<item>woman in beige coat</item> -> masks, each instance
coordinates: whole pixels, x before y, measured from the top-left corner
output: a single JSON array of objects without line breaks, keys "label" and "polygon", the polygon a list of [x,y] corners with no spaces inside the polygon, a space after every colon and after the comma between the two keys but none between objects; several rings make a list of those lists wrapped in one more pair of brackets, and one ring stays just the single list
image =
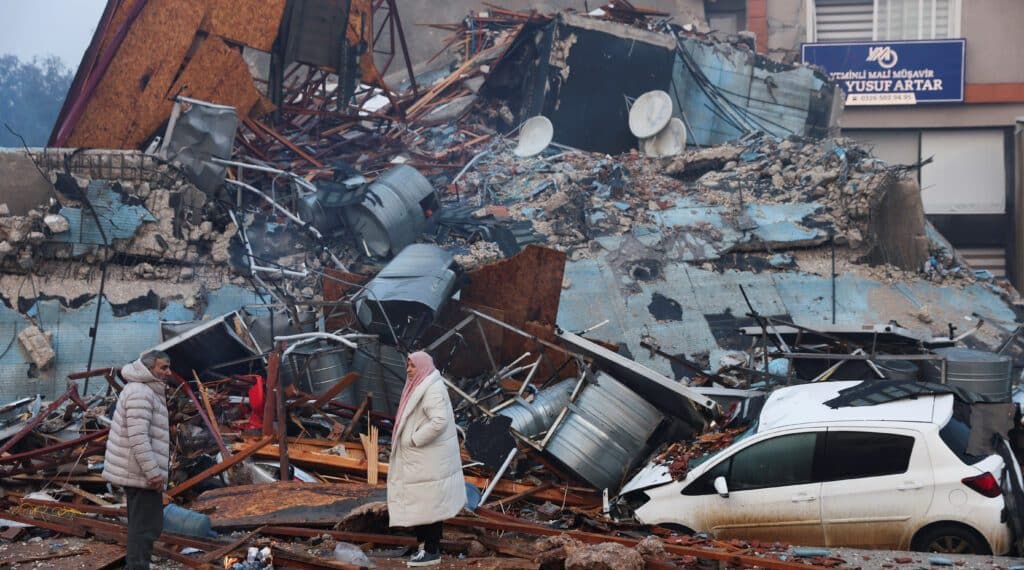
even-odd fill
[{"label": "woman in beige coat", "polygon": [[466,493],[453,410],[446,387],[430,356],[424,352],[416,352],[409,355],[407,366],[407,380],[401,398],[393,434],[387,485],[390,526],[413,527],[422,545],[419,551],[411,557],[407,565],[416,567],[440,564],[439,550],[443,521],[456,515],[466,503]]}]

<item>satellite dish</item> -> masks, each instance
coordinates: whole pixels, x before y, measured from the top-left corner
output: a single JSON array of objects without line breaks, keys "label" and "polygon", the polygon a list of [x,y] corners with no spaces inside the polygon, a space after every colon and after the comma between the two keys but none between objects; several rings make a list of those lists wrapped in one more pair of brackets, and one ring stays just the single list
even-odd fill
[{"label": "satellite dish", "polygon": [[523,157],[529,157],[534,156],[542,152],[552,142],[553,136],[553,126],[550,120],[543,116],[534,116],[524,122],[520,130],[518,143],[513,152],[516,156]]},{"label": "satellite dish", "polygon": [[642,140],[641,147],[644,153],[650,156],[659,157],[664,157],[677,155],[685,150],[687,135],[685,124],[678,117],[673,117],[664,129],[651,138]]},{"label": "satellite dish", "polygon": [[672,116],[673,107],[671,97],[665,91],[655,90],[643,94],[634,101],[629,113],[629,128],[636,138],[643,139],[653,137],[667,126]]}]

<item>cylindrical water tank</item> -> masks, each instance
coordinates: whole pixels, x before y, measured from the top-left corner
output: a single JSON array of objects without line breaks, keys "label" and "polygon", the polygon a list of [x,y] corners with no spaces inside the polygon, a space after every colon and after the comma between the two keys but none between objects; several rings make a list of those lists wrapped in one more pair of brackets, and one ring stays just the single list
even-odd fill
[{"label": "cylindrical water tank", "polygon": [[[351,368],[352,350],[346,347],[324,341],[298,347],[291,353],[289,367],[292,373],[298,375],[299,389],[308,390],[315,395],[321,394],[327,390],[338,380],[347,374]],[[354,387],[350,386],[341,392],[335,399],[348,404],[352,404],[354,397]]]},{"label": "cylindrical water tank", "polygon": [[433,204],[437,198],[429,199],[434,193],[434,189],[428,180],[413,167],[406,165],[400,165],[389,170],[367,187],[363,201],[347,210],[348,221],[371,254],[382,258],[397,253],[406,246],[414,242],[425,226],[426,218],[421,203],[426,200]]},{"label": "cylindrical water tank", "polygon": [[886,359],[883,357],[873,362],[888,380],[918,380],[920,374],[920,370],[918,365],[911,361],[906,360]]},{"label": "cylindrical water tank", "polygon": [[354,403],[360,403],[368,392],[373,392],[373,411],[395,415],[404,388],[406,373],[406,356],[390,345],[368,344],[356,351],[353,360],[353,369],[361,374],[355,384]]},{"label": "cylindrical water tank", "polygon": [[[983,351],[957,347],[936,349],[932,352],[946,359],[947,385],[959,387],[970,392],[1002,400],[1008,400],[1010,396],[1012,375],[1012,360],[1009,356]],[[934,382],[941,382],[941,361],[927,361],[928,363],[924,368],[925,378]]]},{"label": "cylindrical water tank", "polygon": [[499,414],[512,418],[511,428],[528,437],[533,437],[545,431],[549,428],[563,408],[568,405],[572,391],[576,383],[575,381],[565,381],[537,393],[532,402],[528,402],[518,397],[518,402],[500,411]]},{"label": "cylindrical water tank", "polygon": [[627,472],[645,452],[648,440],[664,418],[655,407],[607,374],[599,373],[594,381],[584,386],[570,412],[556,430],[544,450],[579,476],[599,489],[616,489]]}]

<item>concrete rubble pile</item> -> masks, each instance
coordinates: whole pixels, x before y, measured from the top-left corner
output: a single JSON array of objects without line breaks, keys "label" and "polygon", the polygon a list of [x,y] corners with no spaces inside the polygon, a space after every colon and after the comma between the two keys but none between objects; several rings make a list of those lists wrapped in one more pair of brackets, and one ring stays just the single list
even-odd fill
[{"label": "concrete rubble pile", "polygon": [[[417,539],[387,525],[385,484],[394,418],[405,379],[405,353],[425,349],[445,374],[461,432],[469,505],[447,525],[441,548],[454,563],[506,568],[820,568],[857,563],[820,551],[801,557],[785,542],[731,541],[640,524],[611,505],[622,486],[649,463],[683,478],[691,460],[729,445],[756,417],[759,403],[777,386],[841,379],[957,382],[945,365],[953,348],[991,354],[1006,363],[1006,379],[981,397],[1008,402],[1021,345],[1017,292],[968,266],[925,219],[912,165],[888,165],[836,132],[835,88],[816,69],[772,62],[752,52],[742,38],[724,44],[651,10],[617,1],[590,15],[525,13],[492,7],[450,27],[449,64],[388,85],[369,55],[320,61],[307,44],[300,2],[271,2],[267,12],[239,10],[237,28],[220,1],[142,4],[134,14],[112,1],[56,127],[53,145],[110,146],[107,150],[32,149],[0,154],[0,164],[27,188],[0,197],[0,328],[13,332],[0,360],[1,564],[48,560],[101,568],[123,559],[125,500],[99,476],[121,365],[154,348],[171,355],[172,465],[159,556],[196,568],[349,568],[356,549],[386,567]],[[800,111],[767,124],[773,110],[723,94],[700,69],[721,52],[738,78],[774,72],[793,78]],[[663,154],[631,134],[628,102],[676,83],[687,86],[666,111],[691,133],[691,144]],[[179,98],[172,79],[137,94],[129,48],[187,75],[222,69],[223,83],[194,82]],[[645,80],[595,88],[587,62],[597,52],[610,54],[602,75],[646,70]],[[39,552],[37,537],[60,538],[78,545],[63,552]],[[126,97],[142,120],[103,114]],[[371,3],[352,2],[349,37],[358,19],[373,13]],[[168,10],[183,18],[179,27],[151,29]],[[260,50],[272,52],[266,85],[260,81]],[[525,120],[544,115],[539,146]],[[198,51],[175,50],[195,36]],[[150,46],[157,31],[171,44]],[[694,119],[711,106],[716,118]]]}]

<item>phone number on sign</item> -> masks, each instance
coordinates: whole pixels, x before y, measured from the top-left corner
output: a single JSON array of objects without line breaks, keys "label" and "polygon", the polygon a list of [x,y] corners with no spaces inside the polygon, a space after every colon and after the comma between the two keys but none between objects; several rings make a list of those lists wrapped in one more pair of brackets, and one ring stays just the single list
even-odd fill
[{"label": "phone number on sign", "polygon": [[912,92],[906,93],[882,93],[860,94],[847,94],[846,105],[882,105],[905,104],[916,104],[916,95]]}]

